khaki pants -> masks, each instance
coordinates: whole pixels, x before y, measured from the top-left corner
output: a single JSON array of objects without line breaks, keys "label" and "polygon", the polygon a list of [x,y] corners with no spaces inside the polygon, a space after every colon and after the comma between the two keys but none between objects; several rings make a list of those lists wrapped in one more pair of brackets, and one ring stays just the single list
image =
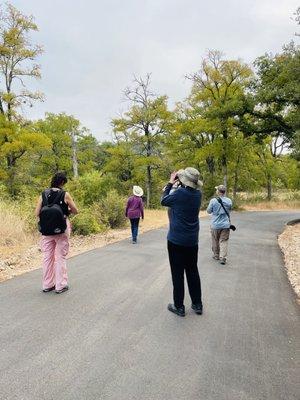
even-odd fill
[{"label": "khaki pants", "polygon": [[215,230],[217,229],[211,229],[212,241],[212,250],[214,254],[215,257],[219,257],[221,259],[226,259],[227,255],[228,247],[228,243],[230,231],[229,227],[228,229],[221,229]]}]

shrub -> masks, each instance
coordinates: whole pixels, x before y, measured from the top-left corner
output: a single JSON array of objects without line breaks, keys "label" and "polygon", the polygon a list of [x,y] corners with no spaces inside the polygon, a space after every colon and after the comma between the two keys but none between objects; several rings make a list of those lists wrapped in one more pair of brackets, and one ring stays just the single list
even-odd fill
[{"label": "shrub", "polygon": [[102,224],[106,224],[113,228],[123,227],[126,223],[125,210],[125,206],[126,200],[118,194],[116,190],[110,190],[107,194],[105,198],[101,200],[98,204],[94,204],[95,215],[96,215],[98,220],[102,222]]},{"label": "shrub", "polygon": [[83,210],[77,215],[72,218],[72,230],[75,234],[82,235],[88,235],[103,232],[107,229],[107,226],[98,221],[92,209],[86,209],[84,210]]},{"label": "shrub", "polygon": [[69,181],[65,189],[70,192],[75,201],[85,206],[89,206],[96,202],[100,201],[106,196],[108,192],[115,182],[113,182],[111,176],[102,176],[99,172],[95,171],[93,172],[87,173],[81,176],[75,180]]}]

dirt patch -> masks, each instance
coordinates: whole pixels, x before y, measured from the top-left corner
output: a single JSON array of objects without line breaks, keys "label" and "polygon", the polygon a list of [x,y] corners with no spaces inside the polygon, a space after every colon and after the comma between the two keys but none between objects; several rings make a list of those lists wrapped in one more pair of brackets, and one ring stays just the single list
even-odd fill
[{"label": "dirt patch", "polygon": [[[28,236],[25,243],[7,245],[0,248],[1,259],[0,260],[0,282],[29,271],[37,269],[41,267],[41,253],[39,245],[39,235]],[[88,236],[72,236],[70,242],[70,252],[68,258],[78,255],[87,251],[102,247],[108,244],[120,241],[131,237],[129,223],[125,228],[110,230],[105,233]],[[140,222],[140,233],[142,233],[168,225],[168,218],[166,210],[145,210],[145,219]],[[206,216],[206,212],[201,212],[201,217]]]},{"label": "dirt patch", "polygon": [[278,241],[281,249],[284,255],[285,264],[287,271],[288,277],[293,288],[297,296],[297,301],[300,305],[300,224],[295,224],[297,225],[287,226],[282,234],[279,236]]}]

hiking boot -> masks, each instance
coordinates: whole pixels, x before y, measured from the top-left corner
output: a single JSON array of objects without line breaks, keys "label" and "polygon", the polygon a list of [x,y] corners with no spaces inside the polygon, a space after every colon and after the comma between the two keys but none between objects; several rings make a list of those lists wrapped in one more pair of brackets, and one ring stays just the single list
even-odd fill
[{"label": "hiking boot", "polygon": [[219,260],[219,256],[215,255],[212,257],[214,260]]},{"label": "hiking boot", "polygon": [[183,317],[185,316],[185,308],[184,306],[180,307],[176,307],[175,305],[170,303],[169,305],[168,303],[168,309],[171,313],[172,312],[177,315]]},{"label": "hiking boot", "polygon": [[203,307],[202,304],[193,304],[192,303],[191,308],[194,310],[196,314],[201,315],[202,315],[203,311]]},{"label": "hiking boot", "polygon": [[221,258],[220,260],[220,264],[225,265],[226,263],[226,258]]},{"label": "hiking boot", "polygon": [[55,286],[52,287],[43,289],[42,291],[45,293],[55,290]]},{"label": "hiking boot", "polygon": [[70,289],[68,288],[70,287],[66,286],[62,288],[63,289],[57,290],[55,292],[56,294],[60,294]]}]

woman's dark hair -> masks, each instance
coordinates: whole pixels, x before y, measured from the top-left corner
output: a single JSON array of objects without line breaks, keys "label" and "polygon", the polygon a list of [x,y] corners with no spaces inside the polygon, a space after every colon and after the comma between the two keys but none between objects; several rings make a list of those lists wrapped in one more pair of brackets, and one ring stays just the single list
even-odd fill
[{"label": "woman's dark hair", "polygon": [[53,177],[51,181],[51,187],[58,188],[59,188],[66,183],[67,183],[68,179],[67,178],[66,173],[62,172],[57,172]]}]

